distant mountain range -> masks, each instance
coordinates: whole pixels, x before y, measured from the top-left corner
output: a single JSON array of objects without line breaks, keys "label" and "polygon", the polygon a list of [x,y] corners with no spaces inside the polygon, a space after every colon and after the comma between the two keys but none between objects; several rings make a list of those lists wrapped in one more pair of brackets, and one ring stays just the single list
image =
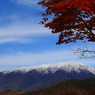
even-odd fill
[{"label": "distant mountain range", "polygon": [[28,91],[37,90],[43,88],[45,88],[53,84],[56,84],[62,81],[68,80],[73,78],[76,79],[82,79],[91,78],[95,77],[95,68],[90,67],[85,65],[81,63],[65,62],[66,63],[61,62],[60,63],[44,65],[31,67],[24,67],[14,70],[12,70],[0,72],[0,91],[4,91],[8,89],[10,89],[18,91]]}]

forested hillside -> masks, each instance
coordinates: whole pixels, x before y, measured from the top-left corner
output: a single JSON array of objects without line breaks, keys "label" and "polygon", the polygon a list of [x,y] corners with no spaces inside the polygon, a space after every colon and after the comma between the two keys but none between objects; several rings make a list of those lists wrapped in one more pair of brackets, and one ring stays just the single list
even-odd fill
[{"label": "forested hillside", "polygon": [[11,90],[7,90],[3,92],[0,93],[0,95],[94,95],[95,93],[95,78],[89,78],[87,79],[81,80],[73,79],[62,82],[56,85],[53,85],[47,88],[36,91],[33,91],[28,93],[18,92]]},{"label": "forested hillside", "polygon": [[48,88],[37,91],[32,92],[23,94],[24,95],[94,95],[95,93],[95,78],[87,78],[89,79],[80,80],[74,79],[68,80],[64,82],[61,82],[61,83],[54,86],[52,86]]}]

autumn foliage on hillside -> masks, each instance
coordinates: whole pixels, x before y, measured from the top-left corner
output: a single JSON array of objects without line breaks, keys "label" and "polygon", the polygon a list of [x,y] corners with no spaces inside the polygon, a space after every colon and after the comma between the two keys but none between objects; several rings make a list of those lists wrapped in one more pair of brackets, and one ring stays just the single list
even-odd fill
[{"label": "autumn foliage on hillside", "polygon": [[95,78],[89,78],[87,79],[81,80],[73,79],[65,81],[53,86],[47,87],[49,88],[42,89],[38,91],[34,91],[29,93],[25,93],[21,95],[94,95],[95,93]]},{"label": "autumn foliage on hillside", "polygon": [[19,92],[12,90],[8,89],[10,90],[3,91],[5,92],[0,92],[0,95],[21,95],[25,92]]},{"label": "autumn foliage on hillside", "polygon": [[45,8],[45,12],[43,13],[41,13],[43,17],[43,20],[39,23],[44,24],[44,26],[50,29],[51,29],[52,34],[53,33],[59,33],[59,38],[57,43],[56,44],[68,43],[72,42],[76,42],[78,40],[83,40],[91,42],[95,42],[95,32],[92,30],[95,30],[95,0],[43,0],[38,3],[38,4]]},{"label": "autumn foliage on hillside", "polygon": [[23,93],[24,92],[18,92],[11,90],[7,90],[3,92],[0,92],[0,95],[94,95],[95,93],[95,78],[88,78],[83,80],[73,79],[67,80],[55,85],[51,85],[50,87],[38,90],[38,91],[27,92]]}]

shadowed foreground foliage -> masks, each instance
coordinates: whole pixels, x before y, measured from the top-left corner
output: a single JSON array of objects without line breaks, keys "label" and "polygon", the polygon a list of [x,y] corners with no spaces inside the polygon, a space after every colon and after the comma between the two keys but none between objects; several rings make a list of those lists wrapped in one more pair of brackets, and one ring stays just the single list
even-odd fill
[{"label": "shadowed foreground foliage", "polygon": [[[95,93],[95,78],[89,78],[87,79],[81,80],[73,79],[62,82],[61,83],[54,86],[51,86],[47,88],[39,90],[40,91],[34,91],[27,93],[18,93],[20,92],[17,93],[14,91],[12,92],[11,90],[9,94],[5,94],[7,93],[5,92],[9,93],[7,92],[9,91],[2,92],[0,95],[94,95]],[[12,93],[14,92],[16,93]]]},{"label": "shadowed foreground foliage", "polygon": [[25,92],[19,92],[15,91],[8,89],[10,90],[3,91],[5,92],[0,92],[0,95],[20,95],[24,93]]}]

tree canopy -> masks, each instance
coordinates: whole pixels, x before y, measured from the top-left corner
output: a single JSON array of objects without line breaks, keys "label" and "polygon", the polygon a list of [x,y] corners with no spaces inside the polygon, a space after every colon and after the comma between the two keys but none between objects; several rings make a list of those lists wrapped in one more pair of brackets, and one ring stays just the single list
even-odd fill
[{"label": "tree canopy", "polygon": [[56,44],[68,43],[75,42],[78,40],[84,40],[90,42],[95,42],[95,31],[94,33],[95,27],[95,0],[43,0],[38,3],[40,6],[41,4],[44,9],[45,7],[45,11],[42,13],[41,13],[43,17],[43,20],[39,23],[44,24],[44,26],[50,29],[51,29],[52,34],[53,33],[57,33],[59,34],[59,38],[57,43]]}]

